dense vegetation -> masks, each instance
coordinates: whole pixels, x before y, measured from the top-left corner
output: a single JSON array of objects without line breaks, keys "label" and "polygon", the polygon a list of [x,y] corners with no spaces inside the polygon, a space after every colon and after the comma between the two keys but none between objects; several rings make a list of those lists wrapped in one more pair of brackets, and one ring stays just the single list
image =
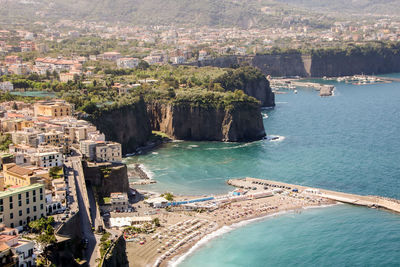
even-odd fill
[{"label": "dense vegetation", "polygon": [[[293,13],[293,7],[281,3],[275,0],[249,0],[245,1],[233,0],[201,0],[197,1],[185,0],[118,0],[114,1],[108,0],[97,1],[95,5],[92,0],[77,0],[73,1],[53,0],[42,0],[40,1],[5,1],[4,8],[0,9],[0,21],[18,21],[25,22],[29,19],[33,19],[41,17],[48,20],[71,19],[78,19],[115,22],[120,21],[137,25],[158,25],[185,24],[219,26],[233,26],[248,27],[272,25],[280,24],[282,16]],[[274,12],[266,13],[261,10],[264,7],[272,8]],[[297,14],[302,15],[297,6]]]},{"label": "dense vegetation", "polygon": [[258,54],[310,54],[313,56],[319,57],[341,55],[349,56],[372,55],[370,54],[382,55],[382,56],[390,54],[400,54],[400,42],[391,42],[387,41],[383,42],[377,41],[373,41],[367,43],[359,44],[351,42],[343,43],[339,46],[335,46],[319,48],[315,48],[291,49],[275,47]]}]

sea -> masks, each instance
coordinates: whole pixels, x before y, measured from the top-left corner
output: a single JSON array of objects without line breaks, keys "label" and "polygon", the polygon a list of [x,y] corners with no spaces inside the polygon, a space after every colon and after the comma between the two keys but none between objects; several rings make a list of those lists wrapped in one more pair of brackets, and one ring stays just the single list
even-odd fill
[{"label": "sea", "polygon": [[[316,90],[301,87],[296,95],[292,90],[276,95],[276,108],[262,110],[265,129],[269,137],[280,137],[275,140],[264,140],[248,143],[200,142],[175,141],[147,154],[126,158],[125,163],[132,168],[134,163],[140,163],[157,183],[140,187],[150,191],[167,192],[182,195],[207,195],[227,192],[234,189],[226,184],[227,179],[241,177],[254,177],[365,195],[377,195],[400,199],[400,83],[395,82],[382,84],[358,85],[318,80],[316,81],[335,85],[334,96],[321,98]],[[224,228],[208,237],[186,254],[174,260],[170,265],[183,267],[192,266],[400,266],[400,214],[341,204],[332,206],[285,213]],[[400,73],[385,76],[400,78]]]}]

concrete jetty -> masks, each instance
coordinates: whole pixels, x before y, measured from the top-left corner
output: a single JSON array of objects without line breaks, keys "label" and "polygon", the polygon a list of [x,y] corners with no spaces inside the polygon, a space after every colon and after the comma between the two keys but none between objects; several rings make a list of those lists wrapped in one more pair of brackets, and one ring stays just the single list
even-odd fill
[{"label": "concrete jetty", "polygon": [[300,193],[307,194],[317,195],[321,197],[340,202],[354,205],[370,207],[371,208],[382,208],[399,213],[400,213],[400,200],[381,197],[379,196],[367,196],[345,193],[334,191],[317,188],[303,186],[285,183],[276,181],[253,178],[248,177],[244,178],[231,179],[226,182],[233,186],[241,188],[251,188],[255,184],[262,184],[269,188],[282,188]]}]

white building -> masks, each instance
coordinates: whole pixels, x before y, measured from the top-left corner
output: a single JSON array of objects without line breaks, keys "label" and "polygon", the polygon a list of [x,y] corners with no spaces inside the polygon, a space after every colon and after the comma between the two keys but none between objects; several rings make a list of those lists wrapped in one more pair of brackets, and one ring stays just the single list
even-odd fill
[{"label": "white building", "polygon": [[121,144],[114,142],[106,142],[102,143],[98,143],[96,146],[96,161],[101,162],[113,162],[120,163],[122,160]]},{"label": "white building", "polygon": [[14,88],[12,83],[8,81],[4,82],[0,82],[0,90],[5,91],[10,91],[14,90]]},{"label": "white building", "polygon": [[83,156],[84,156],[90,160],[95,160],[96,154],[96,150],[97,142],[96,142],[92,140],[84,140],[80,142],[80,150]]},{"label": "white building", "polygon": [[123,210],[127,210],[129,202],[128,203],[128,198],[127,193],[116,192],[110,194],[110,198],[111,206],[112,210],[119,210],[119,211]]},{"label": "white building", "polygon": [[37,166],[42,167],[48,167],[63,166],[64,161],[62,153],[57,151],[54,151],[50,152],[45,152],[39,153],[36,155],[37,159]]},{"label": "white building", "polygon": [[137,67],[139,64],[139,59],[137,58],[120,58],[118,59],[117,60],[117,64],[118,68],[122,68],[126,69],[133,68]]}]

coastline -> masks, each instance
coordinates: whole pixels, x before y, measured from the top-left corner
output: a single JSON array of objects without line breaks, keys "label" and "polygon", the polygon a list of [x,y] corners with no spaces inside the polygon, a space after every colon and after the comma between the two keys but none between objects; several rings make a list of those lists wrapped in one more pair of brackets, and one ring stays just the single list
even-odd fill
[{"label": "coastline", "polygon": [[[208,241],[225,233],[253,222],[259,221],[289,212],[300,212],[308,208],[322,208],[334,205],[338,202],[322,198],[316,197],[309,199],[298,196],[294,194],[288,195],[275,194],[265,198],[251,199],[246,199],[242,201],[229,203],[213,211],[204,213],[195,212],[177,209],[172,212],[166,212],[162,211],[152,216],[159,218],[163,225],[152,237],[149,235],[142,235],[141,240],[146,239],[145,244],[140,244],[132,242],[127,242],[127,252],[129,261],[135,266],[176,266],[185,258]],[[184,225],[189,222],[184,229],[177,229],[177,225]],[[185,240],[184,244],[179,244],[179,240]],[[158,240],[158,234],[163,238]],[[187,231],[188,227],[193,228]]]},{"label": "coastline", "polygon": [[200,249],[209,242],[217,238],[237,229],[253,223],[263,221],[275,217],[291,213],[296,213],[303,210],[325,208],[335,206],[341,203],[334,203],[334,204],[315,206],[304,207],[296,209],[284,210],[258,217],[246,219],[231,225],[227,225],[220,227],[214,231],[204,236],[194,243],[192,247],[185,251],[180,252],[174,257],[167,262],[166,261],[166,266],[171,267],[176,267],[180,264],[187,258],[193,254]]},{"label": "coastline", "polygon": [[231,179],[226,182],[237,189],[228,194],[222,195],[213,195],[208,197],[196,198],[192,196],[177,196],[166,209],[154,209],[150,219],[158,219],[161,225],[149,233],[136,234],[132,236],[128,233],[127,253],[129,261],[136,266],[176,266],[192,253],[212,239],[250,223],[290,212],[301,212],[308,209],[328,207],[340,203],[346,203],[358,206],[364,206],[372,208],[384,208],[388,210],[396,210],[400,205],[398,200],[388,199],[372,196],[364,196],[295,185],[274,181],[247,177],[240,179]]}]

